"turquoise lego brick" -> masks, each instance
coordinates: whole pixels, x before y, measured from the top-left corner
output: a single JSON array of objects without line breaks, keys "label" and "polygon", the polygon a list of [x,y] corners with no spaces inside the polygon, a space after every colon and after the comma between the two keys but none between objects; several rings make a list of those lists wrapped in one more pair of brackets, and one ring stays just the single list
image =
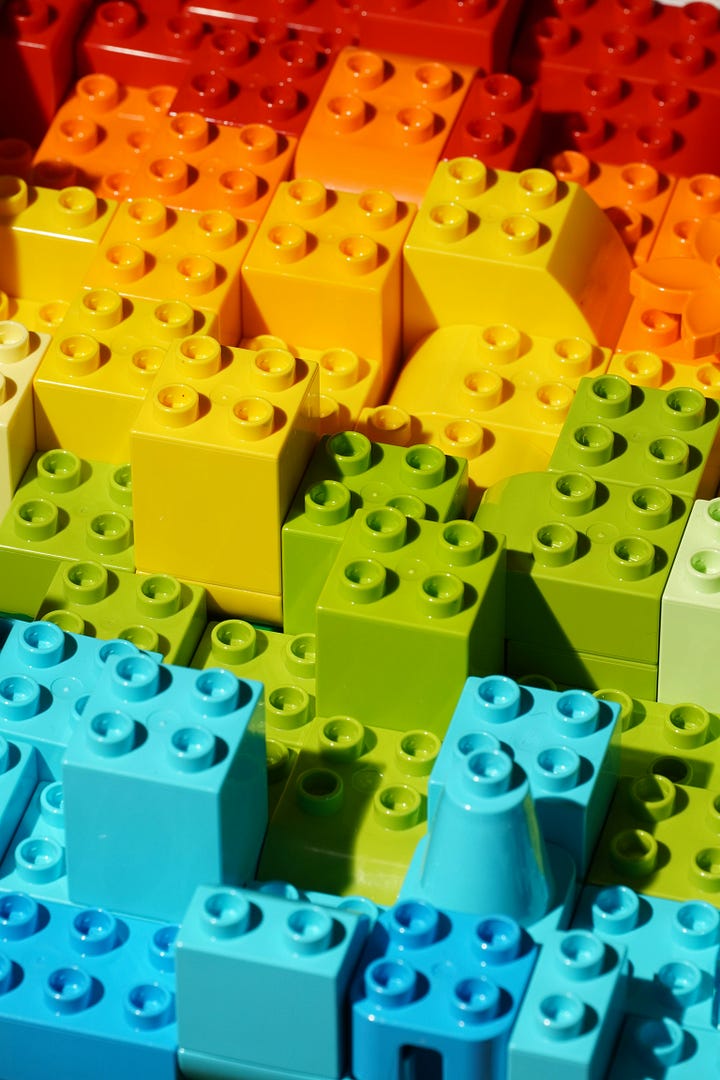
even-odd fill
[{"label": "turquoise lego brick", "polygon": [[459,1080],[505,1080],[508,1040],[539,951],[527,933],[512,919],[501,914],[485,918],[438,909],[429,903],[407,899],[382,915],[369,938],[352,991],[352,1073],[356,1080],[401,1080],[405,1077],[444,1076]]},{"label": "turquoise lego brick", "polygon": [[25,811],[37,783],[39,761],[34,748],[30,745],[13,741],[12,736],[6,737],[0,733],[0,863],[8,848]]},{"label": "turquoise lego brick", "polygon": [[620,1039],[614,1051],[608,1075],[613,1080],[696,1080],[700,1077],[710,1077],[716,1072],[718,1059],[717,1032],[697,1031],[685,1028],[670,1018],[650,1019],[630,1014],[624,1023]]},{"label": "turquoise lego brick", "polygon": [[488,490],[473,520],[482,528],[506,534],[508,555],[506,639],[514,643],[657,665],[662,594],[690,511],[690,501],[659,486],[597,481],[586,472],[533,473],[514,476]]},{"label": "turquoise lego brick", "polygon": [[39,755],[39,777],[46,779],[60,779],[62,758],[87,695],[92,689],[106,662],[113,657],[141,655],[137,647],[128,641],[102,642],[66,631],[52,623],[15,621],[0,651],[0,736],[36,747]]},{"label": "turquoise lego brick", "polygon": [[49,1074],[57,1080],[123,1080],[176,1080],[176,1031],[173,945],[178,928],[136,919],[120,918],[104,910],[36,901],[25,893],[2,891],[0,897],[0,1071],[7,1080],[47,1080]]},{"label": "turquoise lego brick", "polygon": [[411,517],[443,522],[464,516],[468,485],[468,465],[463,459],[446,455],[437,447],[421,445],[409,448],[372,442],[361,432],[347,431],[323,438],[316,449],[299,486],[282,530],[284,628],[289,634],[315,630],[315,606],[354,514],[358,510],[392,505]]},{"label": "turquoise lego brick", "polygon": [[61,560],[91,560],[116,569],[134,570],[132,511],[132,483],[129,465],[117,466],[83,460],[69,450],[55,449],[34,456],[15,493],[8,511],[0,523],[0,607],[14,614],[34,618]]},{"label": "turquoise lego brick", "polygon": [[[278,1075],[310,1074],[319,1078],[342,1077],[349,1050],[349,1035],[345,1007],[347,990],[370,926],[364,916],[249,890],[201,886],[196,890],[181,925],[177,943],[178,1033],[184,1052],[211,1054],[242,1070],[266,1069]],[[272,1017],[282,1018],[282,1034],[279,1038]]]},{"label": "turquoise lego brick", "polygon": [[608,945],[625,945],[630,966],[628,996],[637,1015],[658,1019],[670,1018],[685,1026],[717,1031],[718,1010],[716,980],[720,957],[720,914],[716,906],[700,901],[678,902],[657,897],[641,896],[626,886],[617,885],[605,888],[587,887],[583,890],[573,922],[573,928],[591,930]]},{"label": "turquoise lego brick", "polygon": [[102,639],[126,639],[147,651],[159,653],[166,662],[183,665],[189,663],[205,626],[206,616],[206,596],[203,588],[162,573],[145,575],[109,569],[94,561],[67,562],[59,564],[35,616],[62,625],[71,624],[75,632]]},{"label": "turquoise lego brick", "polygon": [[720,478],[720,451],[717,444],[720,406],[714,398],[705,398],[698,390],[682,387],[665,390],[632,385],[619,375],[605,374],[593,379],[581,379],[549,464],[549,471],[562,473],[579,469],[587,470],[595,479],[635,485],[656,484],[687,498],[708,498],[715,494]]},{"label": "turquoise lego brick", "polygon": [[[302,1073],[285,1068],[279,1070],[237,1063],[213,1055],[200,1053],[181,1047],[178,1052],[178,1063],[181,1074],[191,1080],[338,1080],[338,1078],[324,1078],[312,1073]],[[342,1080],[354,1080],[349,1075]]]},{"label": "turquoise lego brick", "polygon": [[262,686],[217,669],[199,672],[160,663],[148,656],[134,655],[110,661],[88,696],[63,760],[63,771],[69,892],[73,902],[92,903],[146,917],[178,921],[199,879],[237,885],[253,876],[267,819],[267,797]]},{"label": "turquoise lego brick", "polygon": [[589,931],[571,930],[559,933],[544,944],[524,998],[510,1041],[507,1080],[533,1080],[551,1076],[559,1080],[601,1080],[605,1077],[613,1046],[626,1010],[626,949],[622,946],[610,946]]},{"label": "turquoise lego brick", "polygon": [[466,521],[436,522],[408,518],[396,507],[386,506],[356,513],[319,598],[317,609],[317,709],[320,716],[350,715],[364,723],[396,730],[416,730],[421,716],[423,727],[442,738],[467,675],[483,675],[501,669],[505,586],[505,551],[503,538]]},{"label": "turquoise lego brick", "polygon": [[617,776],[620,754],[619,703],[594,699],[589,693],[579,690],[557,692],[519,685],[506,676],[492,676],[482,679],[467,679],[428,783],[428,815],[431,820],[452,770],[455,757],[467,758],[474,750],[507,748],[528,777],[540,831],[545,840],[566,848],[574,859],[580,876],[584,875],[610,803]]},{"label": "turquoise lego brick", "polygon": [[40,901],[68,902],[68,888],[66,870],[63,789],[60,781],[39,783],[31,798],[6,851],[4,858],[0,860],[0,890],[26,892]]}]

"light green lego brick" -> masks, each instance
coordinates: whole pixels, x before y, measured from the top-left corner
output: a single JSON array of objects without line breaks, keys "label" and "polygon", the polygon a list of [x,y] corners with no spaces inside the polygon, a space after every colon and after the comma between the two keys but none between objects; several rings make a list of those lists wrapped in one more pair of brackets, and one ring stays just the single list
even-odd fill
[{"label": "light green lego brick", "polygon": [[577,653],[572,650],[546,649],[534,643],[506,642],[506,661],[508,673],[518,677],[540,675],[552,681],[557,687],[578,688],[596,691],[608,686],[617,687],[636,698],[652,700],[656,697],[658,674],[658,665],[645,664],[589,653]]},{"label": "light green lego brick", "polygon": [[317,446],[282,529],[284,630],[292,634],[315,630],[315,605],[355,510],[387,505],[395,506],[411,517],[445,522],[464,515],[468,489],[468,469],[466,460],[446,455],[434,446],[401,447],[373,442],[360,432],[345,432],[324,438]]},{"label": "light green lego brick", "polygon": [[36,614],[61,560],[91,560],[116,569],[130,571],[134,569],[132,513],[132,487],[130,467],[87,461],[64,449],[55,449],[35,456],[26,471],[0,527],[0,608],[33,618]]}]

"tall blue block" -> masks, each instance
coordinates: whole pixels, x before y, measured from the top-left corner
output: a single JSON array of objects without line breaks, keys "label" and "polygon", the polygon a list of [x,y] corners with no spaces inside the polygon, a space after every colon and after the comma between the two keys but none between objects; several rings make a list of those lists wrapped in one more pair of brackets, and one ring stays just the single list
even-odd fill
[{"label": "tall blue block", "polygon": [[0,1077],[11,1080],[176,1080],[176,1040],[173,946],[177,928],[134,919],[121,919],[101,910],[37,902],[24,893],[0,892]]},{"label": "tall blue block", "polygon": [[406,1077],[440,1076],[460,1080],[506,1080],[508,1039],[539,951],[528,935],[513,919],[502,916],[481,917],[442,911],[423,901],[406,900],[382,915],[370,936],[352,992],[352,1075],[358,1080],[402,1080]]},{"label": "tall blue block", "polygon": [[262,686],[217,668],[198,671],[160,664],[147,655],[122,656],[108,663],[88,698],[67,749],[63,769],[68,877],[71,900],[154,918],[179,922],[199,881],[239,884],[252,879],[267,821],[267,789]]},{"label": "tall blue block", "polygon": [[225,1063],[226,1075],[299,1078],[308,1075],[325,1080],[342,1078],[349,1053],[349,1032],[346,1017],[348,987],[371,923],[364,915],[247,889],[228,890],[202,886],[196,892],[181,925],[177,946],[178,1026],[184,1072],[194,1077],[192,1062],[196,1053],[196,1068],[206,1054]]},{"label": "tall blue block", "polygon": [[527,774],[541,832],[546,841],[565,847],[573,857],[580,875],[585,873],[614,790],[619,762],[619,732],[617,724],[620,708],[616,703],[599,700],[583,690],[556,692],[519,685],[506,676],[467,679],[428,784],[428,820],[431,821],[454,760],[480,749],[502,749],[511,754]]}]

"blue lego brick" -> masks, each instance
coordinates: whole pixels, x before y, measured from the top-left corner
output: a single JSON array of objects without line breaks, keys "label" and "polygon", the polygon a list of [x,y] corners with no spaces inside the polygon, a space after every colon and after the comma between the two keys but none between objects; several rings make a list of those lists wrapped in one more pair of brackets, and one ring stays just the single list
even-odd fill
[{"label": "blue lego brick", "polygon": [[23,815],[37,783],[38,775],[38,758],[34,748],[27,744],[18,743],[0,734],[0,862],[7,849]]},{"label": "blue lego brick", "polygon": [[566,848],[575,860],[580,876],[585,873],[612,797],[619,768],[619,704],[597,699],[585,691],[572,690],[561,693],[520,685],[504,675],[467,679],[440,752],[432,770],[428,788],[428,820],[432,819],[455,756],[465,757],[477,749],[505,749],[527,774],[540,828],[545,840]]},{"label": "blue lego brick", "polygon": [[626,948],[609,945],[588,931],[572,930],[556,934],[544,944],[517,1018],[510,1042],[508,1080],[536,1080],[552,1076],[554,1080],[601,1080],[605,1075],[613,1044],[623,1019],[626,995]]},{"label": "blue lego brick", "polygon": [[0,1075],[7,1080],[105,1080],[176,1080],[176,1038],[173,950],[177,928],[135,919],[118,918],[103,910],[37,902],[25,893],[0,892]]},{"label": "blue lego brick", "polygon": [[[338,1078],[319,1077],[312,1073],[301,1073],[285,1069],[277,1070],[237,1063],[212,1055],[189,1050],[181,1047],[178,1052],[178,1063],[181,1074],[191,1080],[338,1080]],[[350,1075],[341,1080],[355,1080]]]},{"label": "blue lego brick", "polygon": [[719,1047],[717,1031],[685,1029],[672,1018],[651,1019],[630,1014],[625,1022],[608,1074],[610,1080],[695,1080],[717,1076]]},{"label": "blue lego brick", "polygon": [[41,775],[46,779],[59,778],[62,758],[86,695],[93,687],[107,660],[118,655],[141,655],[136,646],[125,640],[103,642],[67,632],[57,625],[44,622],[18,622],[13,624],[0,652],[0,735],[36,746],[41,760]]},{"label": "blue lego brick", "polygon": [[352,990],[352,1075],[358,1080],[401,1080],[405,1077],[441,1076],[459,1080],[506,1080],[508,1040],[539,949],[518,923],[505,916],[482,917],[443,911],[421,900],[404,900],[382,915],[369,938]]},{"label": "blue lego brick", "polygon": [[608,944],[626,946],[631,967],[629,995],[634,1013],[645,1017],[674,1019],[683,1026],[718,1031],[717,974],[720,970],[720,913],[716,907],[701,901],[680,902],[651,896],[640,896],[624,885],[605,887],[586,887],[583,891],[573,923],[573,927],[589,929]]},{"label": "blue lego brick", "polygon": [[35,791],[0,864],[0,889],[8,891],[25,891],[36,899],[67,903],[69,898],[66,869],[63,784],[59,781],[41,783]]},{"label": "blue lego brick", "polygon": [[253,876],[267,821],[267,789],[262,684],[245,681],[222,669],[198,671],[158,663],[149,656],[131,655],[109,662],[87,700],[63,761],[69,891],[71,899],[152,918],[179,921],[199,880],[240,885]]},{"label": "blue lego brick", "polygon": [[[180,1044],[185,1052],[198,1052],[225,1060],[243,1076],[255,1069],[269,1069],[268,1075],[289,1076],[308,1074],[321,1078],[341,1077],[348,1053],[349,1041],[345,1011],[347,990],[370,926],[368,918],[340,908],[333,909],[247,889],[222,889],[202,885],[195,893],[183,920],[177,943],[178,1030]],[[270,1016],[281,1019],[282,1036],[270,1021]]]}]

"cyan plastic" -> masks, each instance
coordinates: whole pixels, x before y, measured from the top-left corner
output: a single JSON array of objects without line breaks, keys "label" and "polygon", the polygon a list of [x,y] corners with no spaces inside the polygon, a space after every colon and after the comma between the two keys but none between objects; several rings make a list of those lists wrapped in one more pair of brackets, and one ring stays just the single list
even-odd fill
[{"label": "cyan plastic", "polygon": [[685,1028],[671,1018],[652,1019],[631,1015],[626,1019],[619,1042],[616,1046],[609,1074],[613,1080],[697,1080],[701,1077],[711,1077],[717,1071],[718,1053],[718,1032]]},{"label": "cyan plastic", "polygon": [[3,858],[0,862],[0,890],[27,892],[36,899],[68,903],[68,890],[66,870],[63,787],[60,781],[40,783],[34,793]]},{"label": "cyan plastic", "polygon": [[179,922],[199,880],[239,885],[253,876],[267,821],[267,787],[261,683],[239,680],[231,673],[217,668],[199,672],[160,663],[140,654],[121,657],[108,664],[86,702],[63,762],[69,891],[74,902],[91,903],[152,918]]},{"label": "cyan plastic", "polygon": [[28,744],[18,743],[0,733],[0,860],[7,849],[29,801],[37,782],[39,761],[35,749]]},{"label": "cyan plastic", "polygon": [[349,1054],[349,1034],[344,1006],[349,984],[371,924],[368,918],[340,908],[328,908],[260,891],[203,886],[196,890],[182,923],[177,944],[177,973],[179,1041],[184,1050],[219,1057],[249,1070],[263,1067],[280,1075],[309,1074],[319,1077],[341,1077]]},{"label": "cyan plastic", "polygon": [[457,1080],[506,1080],[508,1038],[539,951],[529,936],[514,920],[504,915],[481,917],[443,911],[422,900],[404,900],[381,916],[367,944],[352,990],[352,1075],[358,1080],[401,1080],[405,1077],[443,1076]]},{"label": "cyan plastic", "polygon": [[175,1080],[177,1042],[173,969],[176,927],[134,919],[116,917],[105,911],[52,903],[39,904],[26,893],[0,892],[0,1075],[9,1080],[105,1080]]},{"label": "cyan plastic", "polygon": [[431,822],[456,758],[466,758],[476,750],[506,750],[527,774],[543,839],[567,849],[574,859],[580,876],[585,873],[612,796],[619,767],[619,703],[597,699],[585,691],[571,690],[562,693],[518,684],[504,675],[471,678],[466,681],[428,784],[428,818]]}]

